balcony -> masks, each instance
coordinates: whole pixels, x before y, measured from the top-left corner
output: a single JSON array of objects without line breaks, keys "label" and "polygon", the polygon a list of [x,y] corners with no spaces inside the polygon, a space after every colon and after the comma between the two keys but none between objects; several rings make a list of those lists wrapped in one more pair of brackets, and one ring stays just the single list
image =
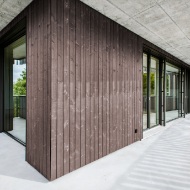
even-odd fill
[{"label": "balcony", "polygon": [[4,164],[0,164],[0,173],[1,189],[14,190],[30,189],[51,190],[58,189],[71,190],[94,190],[99,189],[97,190],[135,189],[158,190],[162,189],[185,190],[190,190],[190,160],[189,162],[190,153],[189,149],[190,145],[190,115],[187,115],[186,118],[180,118],[168,123],[166,127],[157,127],[144,133],[144,139],[109,155],[52,182],[49,182],[25,161],[25,148],[21,145],[9,137],[5,133],[0,134],[0,162]]},{"label": "balcony", "polygon": [[10,134],[20,140],[24,143],[26,142],[26,96],[13,96],[14,113],[13,124],[13,130],[7,132]]}]

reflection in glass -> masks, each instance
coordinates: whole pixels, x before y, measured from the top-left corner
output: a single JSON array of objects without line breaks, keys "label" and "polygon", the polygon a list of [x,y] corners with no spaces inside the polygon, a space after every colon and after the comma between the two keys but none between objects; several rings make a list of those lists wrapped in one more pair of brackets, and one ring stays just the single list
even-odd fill
[{"label": "reflection in glass", "polygon": [[143,129],[147,129],[147,54],[143,54]]},{"label": "reflection in glass", "polygon": [[[156,58],[152,56],[150,58],[150,65],[148,65],[148,58],[147,54],[143,54],[143,128],[144,130],[150,127],[150,128],[159,124],[159,59]],[[149,114],[149,117],[147,117],[147,114]],[[149,100],[149,105],[148,103]]]},{"label": "reflection in glass", "polygon": [[166,63],[166,121],[169,121],[173,119],[178,118],[178,112],[180,108],[179,107],[179,93],[180,75],[180,70],[179,68],[174,66],[169,63]]},{"label": "reflection in glass", "polygon": [[150,67],[150,127],[152,127],[159,124],[159,60],[154,57],[151,56]]},{"label": "reflection in glass", "polygon": [[4,71],[5,75],[5,93],[4,114],[4,130],[8,132],[15,137],[21,141],[25,143],[26,141],[26,39],[24,35],[23,37],[14,42],[8,46],[4,49],[4,55],[5,67]]}]

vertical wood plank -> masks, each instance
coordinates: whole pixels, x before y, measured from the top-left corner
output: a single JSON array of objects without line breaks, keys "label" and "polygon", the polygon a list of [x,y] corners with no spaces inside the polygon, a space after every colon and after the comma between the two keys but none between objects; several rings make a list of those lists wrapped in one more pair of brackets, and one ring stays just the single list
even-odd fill
[{"label": "vertical wood plank", "polygon": [[44,116],[43,125],[44,125],[43,130],[44,128],[43,135],[43,173],[47,176],[45,177],[50,178],[50,170],[49,172],[50,159],[48,158],[50,154],[49,155],[50,144],[48,143],[49,141],[50,132],[49,127],[49,109],[50,106],[48,105],[50,101],[48,94],[49,94],[49,85],[48,87],[49,81],[48,83],[49,77],[48,72],[49,66],[48,62],[49,62],[48,56],[49,56],[48,50],[49,44],[48,44],[50,40],[49,39],[49,29],[50,31],[49,16],[47,15],[50,15],[49,10],[49,4],[50,6],[49,0],[47,1],[43,1],[44,11],[44,29],[43,34],[44,32],[43,39],[43,49],[44,53],[43,62],[43,71],[44,75],[43,80],[43,88],[44,92],[43,103],[43,118]]},{"label": "vertical wood plank", "polygon": [[46,168],[47,170],[47,178],[50,179],[51,179],[51,143],[51,116],[50,118],[51,110],[51,74],[51,23],[51,9],[50,4],[51,6],[51,0],[48,0],[44,2],[48,3],[47,4],[47,24],[47,60],[47,81],[46,79],[47,85],[47,103],[46,101],[47,107],[47,117],[46,119],[48,123],[47,124],[46,134],[47,136],[47,156],[46,154],[47,164]]},{"label": "vertical wood plank", "polygon": [[120,126],[119,111],[119,98],[120,100],[119,95],[119,77],[120,79],[119,70],[120,67],[119,63],[120,65],[119,49],[120,48],[119,45],[119,38],[120,40],[119,31],[119,26],[120,25],[116,24],[116,133],[117,135],[116,146],[117,144],[116,149],[119,149],[120,143],[119,145],[120,139]]},{"label": "vertical wood plank", "polygon": [[56,160],[57,168],[57,176],[59,177],[63,175],[64,173],[64,158],[63,160],[64,152],[64,146],[63,148],[64,142],[64,131],[63,127],[64,119],[63,121],[64,109],[64,70],[63,59],[64,61],[63,52],[63,43],[64,45],[63,36],[63,28],[64,30],[63,21],[63,13],[62,8],[64,4],[64,0],[60,0],[57,8],[57,12],[58,16],[57,20],[58,28],[57,34],[58,42],[57,46],[58,48],[57,59],[58,65],[58,69],[57,73],[58,81],[57,92],[58,90],[57,99],[57,118],[58,116],[57,125],[57,162]]},{"label": "vertical wood plank", "polygon": [[137,72],[138,72],[137,76],[138,86],[138,102],[137,106],[139,106],[139,107],[138,111],[139,110],[138,127],[138,140],[141,140],[143,137],[143,115],[142,117],[143,113],[143,104],[142,100],[143,94],[142,95],[143,89],[143,83],[142,76],[143,68],[142,70],[143,66],[143,47],[142,38],[138,37],[137,46],[138,46],[137,50],[138,48],[138,62],[137,60],[138,65]]},{"label": "vertical wood plank", "polygon": [[85,54],[86,72],[86,77],[85,81],[86,87],[86,138],[86,164],[90,163],[90,143],[91,125],[90,115],[91,116],[90,110],[91,112],[90,97],[90,87],[91,75],[90,54],[90,11],[89,7],[85,7],[85,11],[86,15],[84,28],[85,40]]},{"label": "vertical wood plank", "polygon": [[106,79],[106,107],[107,105],[106,110],[106,120],[107,128],[106,126],[107,131],[106,132],[107,135],[106,144],[107,142],[106,147],[107,145],[106,150],[107,150],[106,154],[109,154],[110,152],[110,22],[112,22],[108,19],[106,19],[106,26],[107,24],[106,33],[106,38],[107,36],[106,43],[107,44],[106,51],[106,64],[107,68]]},{"label": "vertical wood plank", "polygon": [[119,31],[118,48],[118,52],[119,50],[118,54],[119,58],[117,59],[119,60],[118,67],[118,148],[122,148],[122,49],[123,43],[122,28],[123,27],[119,26]]},{"label": "vertical wood plank", "polygon": [[[31,110],[34,110],[34,87],[33,85],[30,86],[31,92],[30,98],[31,102],[31,108],[30,106],[31,112],[31,116],[30,114],[31,120],[34,122],[30,123],[32,124],[28,123],[27,127],[30,128],[30,124],[31,125],[33,129],[30,136],[31,140],[31,145],[34,141],[35,143],[35,133],[34,116],[34,112]],[[31,35],[32,35],[31,46],[34,48],[31,48],[31,59],[31,63],[35,62],[34,54],[35,52],[34,53],[35,48],[34,43],[35,38],[34,37],[34,30],[32,30]],[[35,167],[35,161],[34,157],[35,151],[34,153],[36,145],[34,143],[30,150],[31,156],[31,162],[34,167]],[[34,72],[34,64],[31,64],[30,69],[31,71],[31,84],[35,83],[34,82],[34,77],[35,79]],[[32,3],[31,8],[31,15],[33,15],[34,11],[35,5],[36,4]],[[34,28],[34,17],[31,17],[31,27]],[[28,83],[28,90],[29,88],[30,83]],[[30,62],[28,62],[28,66],[30,63]],[[27,81],[29,82],[30,82],[30,81]]]},{"label": "vertical wood plank", "polygon": [[132,68],[132,103],[131,107],[132,113],[132,129],[131,134],[132,140],[131,138],[131,143],[135,141],[134,140],[135,135],[134,137],[135,122],[135,75],[134,77],[135,71],[135,37],[132,33],[132,39],[131,37],[132,41],[132,63],[134,66]]},{"label": "vertical wood plank", "polygon": [[103,79],[102,77],[103,99],[103,109],[102,107],[103,113],[102,111],[103,117],[103,122],[102,131],[103,147],[103,156],[105,156],[107,152],[107,90],[106,92],[107,88],[106,80],[107,78],[107,63],[106,58],[107,60],[106,43],[106,25],[106,18],[104,17],[102,18],[103,22],[103,26],[102,31],[103,32],[102,39],[103,46],[102,53],[102,71]]},{"label": "vertical wood plank", "polygon": [[132,140],[132,112],[133,114],[132,109],[132,103],[133,99],[132,94],[132,81],[133,83],[132,79],[133,75],[132,71],[132,67],[129,66],[132,64],[133,64],[132,57],[132,51],[133,53],[132,48],[133,48],[132,43],[132,39],[131,41],[132,36],[130,32],[128,38],[128,82],[129,80],[128,87],[128,92],[129,90],[128,99],[128,122],[129,120],[128,125],[128,145],[131,144]]},{"label": "vertical wood plank", "polygon": [[[42,142],[44,141],[43,136],[44,131],[43,128],[44,119],[43,118],[43,102],[44,98],[43,87],[44,85],[43,80],[44,76],[43,67],[43,52],[44,54],[43,45],[43,23],[44,23],[43,16],[44,16],[43,9],[43,0],[40,0],[38,6],[39,15],[38,16],[38,64],[37,68],[38,70],[37,77],[38,79],[37,84],[38,88],[37,92],[38,92],[37,96],[41,98],[37,98],[37,103],[39,112],[37,116],[38,124],[38,126],[42,126],[38,128],[39,138],[39,142],[42,141]],[[43,171],[43,143],[39,143],[39,168],[42,173]]]},{"label": "vertical wood plank", "polygon": [[57,21],[58,17],[57,12],[58,3],[59,2],[55,1],[51,3],[51,39],[52,37],[51,44],[51,57],[52,61],[51,68],[51,77],[52,75],[51,82],[51,127],[51,175],[52,179],[56,179],[57,175],[57,130],[57,108],[58,104],[57,100],[58,94],[58,77],[57,79],[58,71],[58,46],[57,48],[58,42],[58,35]]},{"label": "vertical wood plank", "polygon": [[95,12],[94,22],[95,26],[94,27],[94,34],[95,32],[94,43],[95,47],[94,48],[94,73],[95,89],[95,93],[94,91],[95,97],[95,102],[94,119],[95,119],[94,124],[95,142],[94,141],[95,145],[94,147],[95,155],[95,159],[96,161],[99,157],[99,57],[98,45],[99,31],[99,19],[98,21],[99,16],[97,12]]},{"label": "vertical wood plank", "polygon": [[70,107],[69,103],[70,99],[70,66],[69,62],[70,58],[69,55],[70,45],[69,41],[70,37],[69,28],[70,19],[69,15],[70,5],[70,1],[68,0],[64,0],[64,42],[64,174],[69,173],[70,167],[70,157],[69,153],[70,149],[69,138],[70,134],[69,125],[70,127],[70,122],[69,117],[70,119]]},{"label": "vertical wood plank", "polygon": [[109,86],[110,92],[109,91],[110,95],[110,109],[109,107],[110,111],[110,122],[109,120],[110,124],[110,152],[113,152],[114,150],[114,116],[113,112],[114,108],[113,101],[114,97],[114,93],[113,84],[114,84],[113,77],[114,70],[113,69],[113,53],[114,43],[113,45],[114,41],[113,28],[114,24],[112,20],[110,23],[110,62],[109,60],[110,67],[109,71],[110,73],[109,84],[110,88]]},{"label": "vertical wood plank", "polygon": [[76,1],[76,8],[77,6],[76,13],[76,169],[80,167],[81,165],[81,137],[80,139],[81,133],[81,47],[82,49],[81,44],[81,5],[79,1]]},{"label": "vertical wood plank", "polygon": [[[37,119],[36,119],[38,114],[37,112],[33,112],[33,133],[33,142],[35,142],[33,148],[33,159],[34,167],[38,169],[36,170],[39,170],[39,154],[38,149],[39,139],[37,125]],[[34,50],[33,55],[33,84],[37,84],[37,75],[35,74],[39,73],[37,71],[37,51],[38,53],[37,42],[38,38],[37,34],[37,30],[33,30],[33,39],[34,37],[33,46]],[[36,110],[37,108],[37,90],[38,86],[36,85],[34,85],[32,91],[33,89],[33,100],[32,100],[34,107],[33,105],[33,110]],[[38,19],[37,21],[38,16],[38,12],[36,12],[35,16],[34,14],[33,26],[34,28],[38,28]],[[34,11],[35,9],[38,10],[38,6],[36,2],[34,4]]]},{"label": "vertical wood plank", "polygon": [[103,155],[103,142],[102,135],[103,119],[103,83],[102,85],[103,77],[103,71],[102,73],[103,68],[102,63],[103,65],[102,54],[103,46],[102,42],[103,34],[103,26],[102,15],[99,15],[99,33],[98,31],[99,37],[98,43],[99,47],[98,48],[99,52],[99,56],[98,59],[99,57],[98,63],[99,61],[99,86],[98,84],[99,88],[99,117],[98,115],[99,119],[99,142],[98,140],[99,146],[99,157],[100,159]]},{"label": "vertical wood plank", "polygon": [[81,8],[81,166],[84,166],[86,162],[86,140],[85,136],[86,126],[86,84],[85,86],[86,78],[86,73],[85,56],[85,37],[84,33],[85,27],[85,18],[86,16],[85,11],[85,7],[82,3]]},{"label": "vertical wood plank", "polygon": [[[127,63],[128,50],[126,46],[127,45],[124,45],[123,49],[124,59],[124,146],[127,146],[128,142],[127,143],[128,135],[127,137],[128,133],[128,61]],[[128,44],[127,43],[128,37],[128,32],[124,31],[124,40],[123,38],[124,44]]]},{"label": "vertical wood plank", "polygon": [[121,37],[121,56],[120,54],[121,58],[121,148],[125,147],[124,146],[124,136],[125,132],[124,131],[125,119],[124,115],[125,111],[124,106],[124,92],[125,94],[124,87],[124,48],[125,44],[124,41],[125,37],[124,34],[124,29],[125,28],[121,27],[121,34],[122,32]]},{"label": "vertical wood plank", "polygon": [[133,129],[134,138],[133,142],[136,142],[137,140],[137,133],[135,133],[135,131],[136,129],[138,133],[138,123],[137,125],[139,116],[138,109],[140,109],[136,107],[138,107],[137,103],[138,93],[137,82],[138,84],[137,78],[138,74],[137,76],[138,72],[137,73],[138,62],[138,54],[137,41],[137,37],[135,34],[134,49],[135,47],[134,60],[134,77],[135,81],[134,96],[135,97],[134,100],[134,109],[135,107],[134,112],[134,131]]},{"label": "vertical wood plank", "polygon": [[[47,134],[46,134],[48,122],[47,123],[48,114],[47,116],[48,111],[47,104],[48,99],[47,98],[47,84],[48,83],[44,82],[48,80],[47,73],[47,64],[44,64],[44,62],[47,63],[47,43],[47,30],[48,32],[47,25],[47,14],[48,8],[47,3],[43,1],[43,31],[42,36],[43,34],[42,41],[43,57],[43,61],[42,59],[43,65],[42,71],[43,73],[43,102],[42,106],[43,112],[43,138],[42,153],[43,151],[42,158],[42,167],[43,173],[45,173],[47,177],[47,174],[47,138]],[[47,110],[46,112],[43,110]]]},{"label": "vertical wood plank", "polygon": [[91,130],[90,137],[90,162],[93,162],[95,159],[95,122],[95,101],[95,79],[94,75],[95,65],[94,59],[95,61],[95,45],[94,43],[95,33],[94,29],[95,30],[94,26],[95,20],[94,16],[95,16],[94,12],[91,8],[90,13],[90,33],[90,68],[91,66],[90,71],[91,78],[90,81],[90,121],[91,119],[90,124],[91,127],[90,132]]},{"label": "vertical wood plank", "polygon": [[117,44],[117,38],[115,34],[116,34],[116,31],[117,27],[116,29],[117,24],[115,23],[113,23],[113,34],[114,32],[113,39],[113,133],[112,131],[113,137],[113,142],[112,147],[113,145],[113,151],[117,150],[117,58],[116,60],[117,54],[117,50],[116,52]]},{"label": "vertical wood plank", "polygon": [[70,102],[69,100],[70,106],[70,135],[69,139],[70,143],[70,153],[69,151],[70,157],[70,171],[76,170],[75,169],[75,155],[76,137],[75,135],[76,131],[76,127],[75,129],[76,121],[76,117],[75,113],[76,107],[76,77],[76,70],[75,72],[76,67],[75,63],[76,63],[75,41],[76,37],[75,32],[76,31],[75,24],[75,2],[77,1],[73,0],[71,1],[70,2],[70,19],[69,28],[70,41],[69,39],[70,47],[69,63],[70,65],[70,84],[69,82],[70,90]]}]

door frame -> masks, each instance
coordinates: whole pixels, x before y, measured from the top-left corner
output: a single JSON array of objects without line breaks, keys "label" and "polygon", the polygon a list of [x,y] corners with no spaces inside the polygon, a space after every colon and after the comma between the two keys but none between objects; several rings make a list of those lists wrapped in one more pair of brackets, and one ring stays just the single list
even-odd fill
[{"label": "door frame", "polygon": [[[159,53],[155,53],[155,52],[150,50],[150,49],[145,48],[144,47],[142,57],[144,53],[147,55],[147,103],[146,101],[147,107],[147,128],[143,131],[145,131],[148,129],[150,129],[159,125],[165,126],[166,124],[166,62],[168,62],[173,65],[178,67],[179,68],[181,73],[183,72],[184,74],[184,78],[180,80],[184,82],[180,84],[181,88],[181,92],[180,101],[184,104],[182,105],[181,106],[181,117],[185,117],[186,109],[187,109],[185,104],[186,102],[187,93],[186,82],[187,77],[186,76],[187,74],[186,69],[183,65],[179,65],[175,62],[163,56],[160,56]],[[159,120],[158,125],[152,126],[151,128],[150,123],[150,66],[151,56],[157,58],[159,61],[159,96],[158,108],[159,112],[158,114]],[[174,120],[180,118],[179,116],[178,118],[172,119]],[[182,84],[183,86],[183,93],[182,90]],[[142,62],[142,66],[143,68],[143,64]],[[182,100],[183,97],[183,102]]]},{"label": "door frame", "polygon": [[[0,108],[0,132],[5,132],[4,129],[4,48],[21,37],[25,35],[27,36],[26,27],[26,18],[23,18],[22,20],[17,23],[16,24],[16,25],[9,29],[8,32],[3,35],[0,39],[0,66],[1,64],[0,71]],[[23,142],[22,142],[18,139],[9,134],[7,135],[11,136],[14,139],[18,141],[19,143],[24,144]],[[27,41],[26,42],[27,44]]]},{"label": "door frame", "polygon": [[[160,58],[156,55],[152,54],[151,51],[142,51],[144,52],[142,53],[147,55],[147,99],[146,97],[147,101],[146,100],[147,107],[146,105],[147,109],[147,128],[145,130],[153,128],[159,125],[160,124],[162,119],[160,119],[161,115],[160,117],[160,104],[161,100],[160,95],[160,85],[161,81],[160,72]],[[151,57],[153,57],[159,60],[159,69],[158,67],[159,73],[158,71],[159,75],[159,79],[158,90],[159,88],[158,97],[159,95],[158,100],[158,118],[159,116],[158,121],[159,121],[157,125],[151,126],[150,125],[150,111],[151,107],[150,109],[151,104],[150,103],[151,99],[150,92],[150,71],[151,67],[150,69],[151,63]]]}]

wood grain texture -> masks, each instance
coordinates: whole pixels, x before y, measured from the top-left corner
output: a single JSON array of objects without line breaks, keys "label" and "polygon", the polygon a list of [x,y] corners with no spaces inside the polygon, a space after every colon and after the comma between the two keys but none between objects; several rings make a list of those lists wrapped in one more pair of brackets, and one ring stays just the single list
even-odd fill
[{"label": "wood grain texture", "polygon": [[[84,4],[78,0],[34,0],[31,4],[0,33],[0,44],[6,39],[4,35],[9,31],[14,29],[15,25],[20,22],[23,18],[27,19],[26,31],[27,33],[27,133],[26,160],[49,180],[55,179],[134,142],[142,139],[142,131],[143,127],[142,114],[142,62],[143,48],[149,48],[161,56],[165,56],[176,61],[180,64],[186,65],[171,55],[155,46]],[[3,98],[0,93],[0,109],[3,109],[2,104]],[[0,89],[3,89],[3,84],[0,80]],[[0,61],[2,61],[2,50],[0,53]],[[0,70],[0,78],[3,72],[2,67]],[[135,129],[138,129],[135,135]],[[2,118],[2,112],[0,118]]]},{"label": "wood grain texture", "polygon": [[26,156],[26,160],[41,173],[47,178],[51,180],[51,173],[53,170],[51,164],[51,121],[53,121],[50,114],[51,106],[50,104],[52,95],[51,92],[51,55],[52,50],[51,49],[50,18],[50,1],[41,0],[39,1],[34,1],[27,9],[27,75],[27,133]]},{"label": "wood grain texture", "polygon": [[[52,180],[85,165],[142,138],[141,128],[143,123],[137,121],[137,117],[141,122],[142,112],[142,85],[140,85],[139,80],[142,76],[142,66],[140,62],[142,55],[142,41],[139,41],[139,37],[131,32],[92,9],[77,0],[57,0],[52,2],[52,31],[52,78],[51,82],[52,88],[51,110],[53,115],[51,125],[51,134],[52,138],[51,157],[52,170],[51,174]],[[136,128],[138,134],[133,134]]]},{"label": "wood grain texture", "polygon": [[75,159],[76,169],[81,167],[81,54],[81,47],[82,41],[81,37],[82,33],[81,22],[81,7],[79,2],[77,0],[76,2],[76,7],[78,7],[76,10],[76,125],[75,123],[76,131],[76,145],[75,149],[76,157]]}]

